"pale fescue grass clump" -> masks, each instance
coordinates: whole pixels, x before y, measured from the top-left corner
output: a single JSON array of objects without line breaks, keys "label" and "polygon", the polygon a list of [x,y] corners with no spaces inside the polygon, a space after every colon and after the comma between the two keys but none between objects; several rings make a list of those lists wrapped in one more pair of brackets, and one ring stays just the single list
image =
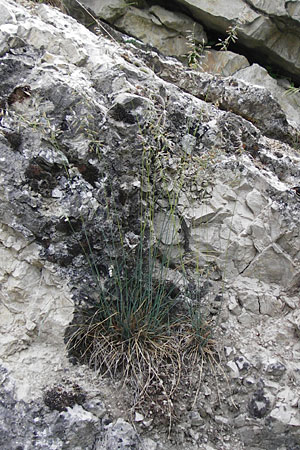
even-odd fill
[{"label": "pale fescue grass clump", "polygon": [[72,324],[73,331],[69,339],[69,350],[102,374],[108,375],[115,379],[122,379],[134,392],[133,409],[140,408],[147,413],[150,404],[160,405],[160,410],[169,417],[170,421],[173,416],[173,399],[183,380],[190,376],[194,368],[199,367],[199,361],[213,352],[213,344],[210,327],[198,309],[181,307],[181,295],[177,288],[163,279],[163,268],[168,264],[168,260],[161,262],[161,270],[158,274],[155,266],[156,254],[152,247],[145,256],[141,245],[136,256],[134,269],[127,269],[125,260],[111,268],[111,277],[106,287],[99,290],[98,302],[93,309],[86,311],[80,322]]},{"label": "pale fescue grass clump", "polygon": [[[153,119],[146,130],[140,129],[142,149],[140,197],[137,205],[138,232],[139,237],[136,246],[128,249],[119,210],[112,198],[107,199],[107,217],[114,222],[116,231],[104,231],[101,240],[113,249],[108,261],[109,275],[105,281],[97,271],[92,248],[85,254],[96,277],[98,298],[93,308],[83,311],[75,317],[69,331],[68,347],[71,353],[103,375],[123,381],[133,395],[131,406],[133,411],[139,410],[147,416],[152,412],[161,421],[166,416],[169,421],[169,429],[175,416],[176,402],[186,395],[187,388],[196,380],[197,386],[192,386],[191,391],[199,389],[203,363],[206,358],[212,360],[214,352],[211,325],[202,311],[196,288],[192,294],[188,288],[188,276],[184,263],[184,247],[176,261],[176,273],[182,276],[180,286],[167,280],[166,274],[174,264],[171,255],[179,240],[181,220],[177,210],[180,191],[190,183],[190,171],[195,178],[195,165],[203,175],[209,162],[196,164],[191,156],[184,153],[178,162],[175,180],[174,173],[168,174],[168,163],[172,146],[164,126],[164,113]],[[158,227],[156,214],[163,211],[166,219]],[[167,241],[169,250],[162,244]],[[171,184],[175,188],[170,191]]]}]

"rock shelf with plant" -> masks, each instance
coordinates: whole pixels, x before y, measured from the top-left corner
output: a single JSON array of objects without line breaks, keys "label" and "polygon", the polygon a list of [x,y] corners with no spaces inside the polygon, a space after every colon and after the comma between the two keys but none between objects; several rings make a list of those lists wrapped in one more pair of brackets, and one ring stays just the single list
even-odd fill
[{"label": "rock shelf with plant", "polygon": [[[207,165],[213,164],[215,156],[199,164],[195,155],[181,153],[175,162],[177,168],[176,177],[170,173],[170,160],[172,143],[163,122],[163,114],[156,114],[138,129],[141,143],[141,160],[139,192],[138,232],[126,231],[115,202],[107,192],[105,204],[107,223],[100,232],[103,240],[111,247],[106,278],[100,273],[85,223],[81,223],[88,244],[84,250],[98,287],[98,296],[94,305],[76,315],[68,331],[68,352],[100,373],[122,381],[130,388],[132,395],[132,412],[138,410],[148,417],[155,412],[160,418],[167,417],[169,430],[176,415],[174,404],[183,386],[194,381],[199,386],[203,364],[206,359],[213,362],[215,358],[212,325],[200,305],[201,283],[206,279],[205,268],[200,268],[197,263],[190,255],[184,240],[184,226],[178,210],[178,201],[184,187],[198,175],[197,170],[205,171]],[[181,263],[174,268],[174,250]]]},{"label": "rock shelf with plant", "polygon": [[[166,420],[169,431],[177,415],[176,406],[188,389],[195,404],[201,385],[201,377],[205,361],[216,363],[213,336],[214,323],[202,307],[203,288],[213,264],[214,256],[210,255],[210,263],[200,264],[189,248],[188,228],[181,214],[181,196],[201,185],[200,195],[204,200],[213,181],[212,169],[223,151],[213,148],[203,151],[193,150],[179,141],[174,132],[174,123],[187,121],[181,134],[197,141],[202,118],[195,115],[167,118],[166,105],[158,95],[146,90],[142,93],[148,100],[143,105],[152,105],[148,111],[143,111],[144,122],[135,118],[135,106],[128,104],[124,111],[120,106],[111,108],[108,118],[113,117],[115,127],[131,127],[138,145],[131,148],[131,135],[122,152],[108,153],[105,144],[115,135],[110,123],[99,132],[99,110],[96,104],[72,92],[72,104],[57,118],[39,109],[38,99],[15,111],[6,111],[7,119],[13,121],[21,135],[26,127],[31,128],[36,144],[36,151],[31,153],[24,179],[38,198],[54,199],[56,215],[50,224],[46,221],[39,237],[45,248],[45,257],[72,272],[67,265],[84,266],[77,276],[78,290],[85,291],[85,298],[75,305],[75,316],[65,335],[70,355],[80,362],[86,363],[101,374],[123,382],[130,390],[132,412],[139,411],[145,416],[155,416],[158,421]],[[130,197],[116,175],[118,169],[133,153],[137,167],[135,195]],[[60,189],[65,189],[73,200],[68,206],[70,213],[64,217],[60,216],[65,199],[55,200],[57,195],[64,195]],[[87,142],[81,157],[77,156],[77,143],[71,143],[75,132],[81,134]],[[87,284],[83,273],[87,265],[93,277],[86,273]]]}]

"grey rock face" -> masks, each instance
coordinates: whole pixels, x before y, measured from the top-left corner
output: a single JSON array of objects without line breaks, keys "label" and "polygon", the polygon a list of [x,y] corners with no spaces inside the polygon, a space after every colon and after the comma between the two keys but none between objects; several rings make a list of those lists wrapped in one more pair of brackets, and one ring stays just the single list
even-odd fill
[{"label": "grey rock face", "polygon": [[[145,42],[155,46],[167,54],[180,56],[189,51],[186,39],[187,32],[194,31],[195,42],[206,42],[206,36],[201,28],[201,24],[208,29],[212,29],[224,35],[230,26],[233,27],[237,26],[239,43],[250,49],[257,56],[257,62],[281,67],[282,71],[300,81],[299,52],[299,8],[296,2],[286,2],[279,0],[272,0],[264,1],[258,0],[246,2],[242,0],[231,0],[230,7],[220,0],[208,3],[204,0],[177,0],[175,6],[180,6],[192,16],[197,22],[193,22],[188,16],[179,12],[174,12],[156,5],[142,9],[126,5],[123,0],[109,3],[105,2],[100,5],[90,1],[82,2],[95,16],[116,24],[123,31]],[[77,3],[70,6],[70,14],[76,14]],[[170,4],[166,2],[166,8],[170,8]]]},{"label": "grey rock face", "polygon": [[296,93],[288,95],[287,89],[289,86],[285,84],[281,85],[281,80],[276,80],[270,76],[265,69],[256,64],[252,64],[251,66],[238,70],[235,74],[236,77],[249,83],[267,88],[274,98],[276,98],[282,108],[285,112],[287,117],[290,122],[299,123],[300,121],[299,113],[300,95],[299,93]]},{"label": "grey rock face", "polygon": [[249,63],[245,56],[239,55],[234,53],[230,51],[224,51],[220,52],[212,49],[204,51],[199,66],[199,70],[205,72],[218,75],[225,77],[233,75],[237,72],[239,73],[241,70],[249,66]]},{"label": "grey rock face", "polygon": [[295,76],[299,80],[300,73],[299,64],[299,34],[297,22],[298,20],[297,11],[294,2],[272,1],[257,1],[245,2],[241,0],[235,0],[230,2],[230,7],[220,0],[212,2],[207,2],[204,0],[176,0],[179,4],[185,6],[200,23],[205,23],[216,30],[221,30],[224,34],[229,26],[233,26],[239,22],[239,39],[242,44],[260,54],[262,58],[266,58],[271,63],[277,64]]},{"label": "grey rock face", "polygon": [[[103,19],[109,22],[114,21],[124,14],[128,5],[124,0],[112,0],[114,1],[108,0],[102,1],[101,3],[94,0],[85,0],[82,4],[87,8],[92,11],[95,16]],[[76,8],[76,2],[74,2],[72,7]]]},{"label": "grey rock face", "polygon": [[[121,45],[100,35],[96,36],[72,19],[45,5],[26,4],[26,8],[12,1],[3,1],[6,22],[0,25],[0,96],[1,112],[0,135],[0,203],[1,221],[0,278],[1,378],[1,441],[8,450],[17,448],[66,449],[165,448],[240,449],[254,447],[262,449],[297,448],[300,432],[299,409],[299,289],[300,275],[299,198],[291,188],[299,185],[300,167],[296,130],[291,126],[279,104],[266,90],[236,80],[185,69],[178,61],[162,57],[152,50],[142,50],[129,43]],[[151,175],[160,175],[154,230],[160,238],[160,252],[169,252],[172,263],[165,276],[181,289],[178,269],[184,260],[189,273],[200,279],[200,298],[212,321],[218,316],[215,334],[216,345],[220,350],[220,364],[227,377],[220,375],[215,389],[216,376],[205,374],[198,396],[187,387],[176,408],[179,417],[171,442],[164,437],[165,429],[142,411],[136,421],[137,432],[131,427],[123,390],[114,388],[121,407],[107,411],[98,377],[87,367],[72,367],[66,356],[64,336],[75,312],[94,307],[99,287],[89,265],[90,247],[101,282],[109,278],[111,258],[119,256],[106,233],[117,233],[122,226],[125,251],[133,251],[139,241],[141,196],[153,190]],[[167,200],[173,194],[178,200],[172,225],[165,231],[161,226],[170,216]],[[142,184],[141,169],[145,152],[151,152],[148,182]],[[238,12],[240,2],[234,2],[229,20]],[[75,381],[84,393],[84,399],[73,390]],[[52,386],[63,386],[56,396]]]},{"label": "grey rock face", "polygon": [[[74,0],[68,0],[68,10],[75,18],[80,18],[78,11],[81,7],[82,22],[90,23],[93,17],[103,19],[133,37],[157,48],[164,54],[188,59],[202,71],[223,76],[230,76],[236,74],[237,78],[242,79],[252,84],[266,87],[279,102],[290,121],[299,124],[299,92],[287,97],[287,90],[291,85],[291,80],[299,84],[300,74],[298,64],[299,32],[299,9],[296,2],[272,1],[264,1],[258,0],[246,2],[239,0],[230,1],[230,8],[222,2],[190,1],[178,0],[173,6],[166,2],[164,7],[157,5],[150,6],[144,1],[131,6],[119,0],[112,2],[100,2],[83,1],[83,8]],[[217,38],[220,42],[210,49],[203,26],[208,32],[212,29],[221,35]],[[181,6],[189,12],[196,21],[176,9]],[[246,57],[255,62],[251,67]],[[281,80],[284,73],[289,79]],[[241,51],[240,45],[245,46],[246,50]],[[229,44],[232,51],[227,52]],[[230,39],[230,28],[233,35]],[[243,51],[245,56],[238,54]],[[229,39],[226,45],[225,39]],[[220,45],[224,51],[220,51]],[[272,76],[267,73],[266,68]]]},{"label": "grey rock face", "polygon": [[196,22],[187,15],[179,12],[175,12],[157,5],[141,9],[122,0],[110,2],[97,2],[88,0],[81,2],[82,7],[74,0],[67,0],[68,9],[70,14],[84,23],[90,23],[92,17],[103,19],[116,27],[123,32],[140,40],[147,44],[155,47],[159,50],[168,55],[180,57],[187,53],[190,48],[188,36],[192,34],[197,43],[207,42],[207,37],[202,25]]},{"label": "grey rock face", "polygon": [[[137,436],[135,431],[133,427],[128,423],[122,419],[118,419],[116,423],[108,427],[108,431],[106,435],[106,441],[103,447],[107,450],[124,449],[132,449],[137,448],[138,442]],[[103,448],[102,445],[99,448],[99,450]]]},{"label": "grey rock face", "polygon": [[194,29],[194,35],[197,42],[206,42],[207,38],[202,26],[184,14],[180,13],[175,14],[161,7],[156,5],[147,10],[142,10],[132,7],[127,8],[123,16],[113,23],[117,28],[128,34],[133,36],[171,56],[181,56],[185,54],[189,51],[189,46],[187,37]]},{"label": "grey rock face", "polygon": [[176,85],[187,92],[203,100],[214,103],[220,108],[231,111],[236,114],[255,124],[266,135],[270,137],[286,140],[292,142],[296,139],[296,130],[289,125],[285,114],[278,103],[266,89],[244,83],[234,78],[222,78],[205,73],[201,74],[195,71],[190,71],[184,77],[182,74],[181,65],[174,62],[170,63],[160,62],[154,54],[142,55],[140,51],[137,51],[141,58],[145,58],[149,63],[153,64],[154,69],[161,78]]},{"label": "grey rock face", "polygon": [[100,423],[97,417],[86,411],[80,406],[76,405],[65,412],[49,411],[42,402],[37,401],[28,403],[21,401],[16,401],[14,387],[9,378],[8,371],[1,367],[1,423],[0,428],[1,442],[1,446],[8,450],[19,448],[30,450],[34,448],[43,449],[65,449],[85,448],[90,449],[94,448],[95,437],[100,431]]}]

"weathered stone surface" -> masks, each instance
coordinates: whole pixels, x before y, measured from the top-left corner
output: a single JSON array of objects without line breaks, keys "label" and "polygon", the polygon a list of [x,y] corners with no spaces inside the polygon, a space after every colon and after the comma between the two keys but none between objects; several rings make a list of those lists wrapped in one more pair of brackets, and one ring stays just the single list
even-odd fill
[{"label": "weathered stone surface", "polygon": [[[1,25],[2,51],[0,81],[1,121],[0,125],[1,229],[0,281],[1,285],[1,363],[6,369],[1,370],[1,441],[7,450],[19,448],[74,449],[157,448],[169,450],[194,449],[297,448],[300,432],[298,404],[299,394],[299,305],[298,290],[300,281],[299,198],[291,188],[300,182],[300,155],[289,145],[296,136],[280,106],[265,90],[238,81],[187,70],[179,62],[161,57],[155,51],[138,49],[129,44],[120,45],[102,36],[96,36],[72,19],[45,5],[28,5],[28,9],[9,0],[4,0],[5,8],[14,23]],[[165,438],[168,428],[154,422],[156,413],[138,412],[146,419],[136,422],[137,433],[130,424],[129,402],[124,389],[114,385],[110,389],[86,366],[72,366],[65,356],[64,333],[74,311],[96,305],[98,285],[91,272],[86,253],[90,245],[101,282],[109,276],[111,262],[117,251],[103,233],[108,226],[107,207],[116,224],[108,233],[124,232],[123,249],[130,252],[137,246],[141,224],[138,218],[142,199],[151,194],[155,174],[159,196],[153,210],[157,219],[159,257],[173,246],[172,267],[166,273],[180,291],[182,285],[175,279],[183,265],[199,291],[196,299],[208,312],[210,322],[216,323],[213,337],[220,349],[220,376],[216,376],[217,364],[209,372],[204,364],[202,384],[194,392],[186,385],[183,398],[175,405],[178,416],[171,442]],[[169,234],[161,224],[171,215],[167,205],[170,198],[176,199]],[[70,396],[73,404],[57,409],[57,399]],[[142,161],[150,153],[144,184],[141,174]],[[51,407],[44,394],[58,388]],[[79,388],[85,393],[85,401],[70,391]]]},{"label": "weathered stone surface", "polygon": [[2,5],[1,15],[0,22],[1,26],[2,24],[15,23],[16,21],[15,15],[12,10],[7,7],[5,6],[7,5]]},{"label": "weathered stone surface", "polygon": [[283,0],[278,0],[274,1],[270,0],[249,0],[249,2],[247,2],[258,10],[263,12],[269,15],[280,16],[286,16],[287,14],[286,5],[284,4],[288,3]]},{"label": "weathered stone surface", "polygon": [[[295,28],[291,23],[291,18],[297,20],[298,11],[292,2],[287,2],[289,6],[287,12],[285,9],[285,2],[277,1],[255,1],[245,2],[241,0],[235,0],[230,2],[230,7],[220,0],[212,2],[207,2],[204,0],[177,0],[177,3],[186,7],[196,19],[214,29],[225,33],[229,26],[233,26],[238,24],[238,32],[239,42],[251,49],[259,49],[259,53],[264,63],[275,64],[282,67],[283,71],[291,73],[300,81],[299,50],[299,32],[295,33]],[[282,22],[282,17],[287,17],[286,23]],[[273,20],[276,16],[277,21]],[[262,10],[263,14],[259,13]]]},{"label": "weathered stone surface", "polygon": [[125,0],[105,0],[100,2],[96,0],[83,0],[81,3],[87,8],[89,9],[94,16],[105,20],[109,22],[113,22],[121,16],[123,15],[128,5]]},{"label": "weathered stone surface", "polygon": [[238,78],[247,82],[253,84],[267,88],[274,98],[276,98],[278,102],[281,106],[290,122],[300,124],[300,115],[299,111],[300,103],[300,94],[298,93],[288,94],[288,83],[284,86],[281,85],[281,80],[276,80],[269,75],[267,71],[263,68],[256,64],[253,64],[250,66],[237,71],[234,75]]},{"label": "weathered stone surface", "polygon": [[278,246],[273,244],[263,250],[264,251],[254,259],[244,272],[245,276],[262,279],[260,280],[271,283],[278,283],[289,288],[295,274],[295,269],[292,261]]},{"label": "weathered stone surface", "polygon": [[[173,61],[163,63],[153,54],[148,54],[145,58],[148,62],[152,64],[156,73],[163,79],[176,85],[187,92],[201,99],[214,103],[220,108],[231,111],[253,123],[266,135],[274,138],[285,139],[294,143],[297,139],[297,131],[289,126],[286,116],[276,100],[271,95],[266,89],[255,86],[251,86],[232,77],[222,78],[205,73],[201,74],[195,71],[190,71],[187,76],[183,76],[181,66]],[[140,58],[144,56],[139,51]]]},{"label": "weathered stone surface", "polygon": [[192,34],[193,38],[196,43],[206,43],[207,38],[202,26],[198,23],[194,21],[188,16],[184,14],[177,12],[176,13],[161,7],[157,5],[153,5],[149,10],[150,13],[157,17],[162,24],[167,28],[173,30],[181,32],[183,36],[187,36],[187,34]]},{"label": "weathered stone surface", "polygon": [[[213,28],[222,35],[228,32],[228,26],[236,27],[238,42],[250,48],[250,57],[271,70],[291,75],[295,81],[300,80],[300,75],[297,39],[300,39],[297,2],[292,2],[256,0],[246,3],[241,0],[231,1],[230,8],[224,6],[222,2],[209,3],[202,1],[177,1],[189,9],[196,22],[183,13],[168,10],[158,5],[153,5],[149,8],[146,1],[135,5],[139,8],[129,6],[122,0],[117,0],[113,2],[97,4],[89,1],[83,3],[95,16],[116,24],[124,31],[147,43],[156,47],[165,54],[181,57],[193,51],[193,47],[198,43],[205,44],[207,40],[206,35],[199,21],[206,27]],[[244,56],[230,52],[220,52],[213,49],[202,53],[199,62],[200,70],[224,76],[228,76],[248,66],[247,61]],[[279,101],[290,120],[299,123],[298,110],[299,96],[295,95],[289,99],[285,99],[284,90],[279,86],[264,73],[259,74],[260,70],[255,63],[250,69],[242,72],[240,78],[255,84],[267,87],[270,91]],[[93,19],[73,0],[68,0],[68,10],[75,17],[87,24]],[[185,39],[190,35],[190,40]],[[81,20],[80,14],[84,16]]]},{"label": "weathered stone surface", "polygon": [[[197,22],[181,12],[170,11],[158,5],[153,5],[142,2],[132,7],[120,0],[99,3],[88,0],[82,4],[96,17],[102,18],[110,23],[117,21],[122,30],[149,44],[154,45],[165,54],[180,56],[187,53],[191,49],[186,40],[186,35],[192,33],[194,42],[206,43],[206,36],[203,30],[202,25],[208,29],[213,29],[224,36],[228,31],[229,27],[236,27],[238,42],[250,50],[251,58],[265,66],[275,66],[275,71],[279,70],[299,82],[300,78],[299,57],[298,52],[300,35],[299,28],[299,9],[297,2],[290,2],[267,0],[258,0],[246,2],[242,0],[232,0],[229,8],[220,0],[212,2],[189,0],[177,0],[176,4],[188,10]],[[227,58],[225,63],[223,53],[212,51],[211,56],[205,56],[206,64],[209,72],[221,73],[226,76],[234,72],[236,64],[244,64],[237,55],[233,60],[234,66],[229,69]],[[67,0],[68,9],[74,17],[87,16],[81,20],[89,24],[92,18],[73,0]],[[166,2],[166,8],[171,7]],[[224,72],[221,71],[225,64]]]},{"label": "weathered stone surface", "polygon": [[292,30],[299,36],[299,14],[300,10],[298,1],[293,0],[289,1],[279,0],[275,1],[269,0],[249,0],[249,5],[254,7],[257,11],[270,16],[273,21],[277,24],[279,30],[283,31],[283,24],[287,27],[285,28]]},{"label": "weathered stone surface", "polygon": [[114,22],[115,26],[122,31],[135,37],[150,45],[155,47],[167,55],[176,56],[182,56],[188,52],[190,48],[187,37],[193,30],[196,42],[207,42],[206,35],[201,25],[196,23],[186,15],[179,13],[176,14],[158,6],[154,6],[148,10],[143,10],[133,7],[128,7],[121,18]]},{"label": "weathered stone surface", "polygon": [[[101,424],[98,418],[77,405],[62,412],[48,409],[39,399],[35,401],[25,402],[16,400],[15,393],[15,387],[7,370],[2,367],[0,369],[1,391],[1,404],[0,408],[1,420],[0,428],[1,442],[1,446],[8,450],[13,450],[17,448],[24,448],[31,449],[36,448],[48,450],[53,449],[90,449],[95,448],[95,437],[101,432]],[[25,360],[23,368],[28,366]]]},{"label": "weathered stone surface", "polygon": [[213,2],[207,2],[204,0],[177,0],[178,3],[187,7],[200,22],[205,21],[212,27],[216,28],[216,26],[223,27],[224,32],[226,27],[230,22],[230,21],[239,19],[242,17],[249,22],[255,21],[260,15],[250,8],[241,0],[233,0],[230,4],[230,8],[228,8],[222,0],[217,0]]},{"label": "weathered stone surface", "polygon": [[101,444],[97,449],[113,450],[118,449],[122,450],[134,448],[137,448],[138,442],[138,438],[137,434],[132,425],[131,425],[123,419],[118,419],[115,424],[110,424],[107,431],[104,446]]},{"label": "weathered stone surface", "polygon": [[290,16],[295,20],[298,22],[300,21],[300,6],[298,2],[296,1],[289,1],[285,5],[289,15]]},{"label": "weathered stone surface", "polygon": [[[50,361],[56,370],[65,365],[64,330],[72,318],[73,306],[70,290],[65,281],[56,276],[53,266],[43,263],[39,256],[40,248],[36,243],[25,240],[20,232],[16,232],[8,226],[1,225],[1,261],[0,280],[1,284],[0,323],[1,334],[0,345],[1,349],[0,354],[4,365],[8,364],[11,371],[18,380],[16,394],[19,399],[32,399],[45,382],[51,382],[52,375],[46,372]],[[26,366],[26,371],[20,370],[19,364]],[[34,377],[35,385],[30,383]],[[21,351],[22,357],[18,357]]]},{"label": "weathered stone surface", "polygon": [[[99,2],[92,0],[85,0],[82,2],[83,8],[73,0],[67,0],[69,13],[83,23],[87,24],[91,21],[92,17],[103,19],[117,27],[120,30],[140,40],[145,43],[155,47],[165,54],[180,57],[188,53],[190,47],[188,36],[192,34],[196,43],[207,43],[207,38],[202,25],[196,22],[185,14],[178,12],[174,12],[157,5],[142,9],[138,8],[127,3],[123,0],[116,0],[112,2]],[[91,15],[89,18],[88,11],[90,11]],[[87,11],[83,10],[87,7]]]},{"label": "weathered stone surface", "polygon": [[76,448],[85,448],[90,449],[95,448],[95,436],[100,430],[100,426],[99,419],[91,413],[86,411],[79,405],[74,405],[73,409],[68,407],[67,411],[60,413],[57,417],[55,422],[50,429],[53,435],[61,439],[65,448],[69,450]]},{"label": "weathered stone surface", "polygon": [[247,61],[246,57],[234,53],[229,51],[224,51],[220,52],[215,50],[206,50],[201,57],[201,58],[198,70],[209,73],[223,76],[225,77],[233,75],[243,69],[249,66],[249,62]]}]

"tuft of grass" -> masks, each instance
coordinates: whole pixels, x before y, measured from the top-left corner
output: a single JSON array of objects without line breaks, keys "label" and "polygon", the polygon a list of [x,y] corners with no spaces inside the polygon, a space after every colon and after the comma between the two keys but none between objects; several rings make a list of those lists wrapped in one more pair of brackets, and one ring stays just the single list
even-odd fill
[{"label": "tuft of grass", "polygon": [[99,283],[99,295],[97,303],[90,309],[84,311],[80,320],[76,319],[69,329],[68,348],[71,353],[100,373],[115,378],[122,379],[132,390],[134,397],[132,404],[133,409],[142,408],[147,414],[151,404],[158,404],[163,414],[168,415],[170,428],[173,416],[173,401],[182,382],[191,375],[191,369],[196,370],[198,362],[213,351],[213,341],[210,325],[195,307],[182,312],[182,292],[172,283],[165,280],[164,271],[169,265],[168,257],[163,257],[157,266],[158,252],[154,244],[149,244],[147,250],[142,239],[135,254],[135,263],[130,267],[128,255],[122,254],[120,260],[111,264],[109,280],[101,288]]},{"label": "tuft of grass", "polygon": [[291,86],[286,90],[285,95],[289,96],[290,95],[295,95],[299,93],[300,91],[300,87],[296,87],[291,84]]},{"label": "tuft of grass", "polygon": [[238,31],[242,22],[238,21],[235,25],[231,26],[230,25],[226,31],[226,38],[222,40],[222,39],[219,38],[219,43],[216,44],[216,47],[220,47],[220,51],[227,51],[230,45],[231,44],[235,44],[238,39]]},{"label": "tuft of grass", "polygon": [[171,297],[170,289],[162,283],[152,279],[153,275],[150,271],[143,273],[146,268],[143,262],[131,273],[118,267],[113,269],[112,279],[108,288],[101,290],[95,309],[89,313],[84,323],[80,324],[79,329],[72,338],[73,344],[76,348],[83,347],[82,356],[86,357],[91,365],[101,372],[108,372],[113,375],[120,371],[129,375],[133,368],[129,361],[138,362],[142,353],[141,348],[149,348],[158,343],[165,344],[169,339],[170,329],[174,320],[171,316],[174,305],[174,301]]},{"label": "tuft of grass", "polygon": [[188,45],[190,49],[187,55],[188,62],[188,66],[194,69],[201,67],[201,60],[204,58],[205,54],[204,56],[205,51],[212,47],[205,45],[204,39],[201,44],[196,40],[195,35],[195,23],[193,29],[194,30],[189,30],[187,36]]},{"label": "tuft of grass", "polygon": [[[199,305],[199,298],[194,299],[198,306],[186,307],[186,299],[194,297],[187,287],[188,279],[183,260],[175,272],[181,276],[181,287],[167,279],[166,275],[172,266],[172,246],[180,245],[183,257],[185,250],[179,236],[184,225],[177,207],[180,194],[184,186],[191,181],[190,170],[194,174],[194,156],[186,154],[180,157],[173,188],[170,192],[171,179],[175,176],[168,173],[172,145],[164,125],[164,111],[158,111],[157,116],[144,129],[140,128],[141,147],[140,194],[138,209],[140,227],[137,245],[132,248],[127,248],[121,218],[112,198],[107,198],[107,218],[118,223],[109,232],[109,227],[103,228],[102,241],[108,243],[113,250],[109,262],[109,274],[105,279],[98,273],[92,247],[88,245],[88,249],[83,251],[89,261],[97,282],[97,300],[92,307],[77,314],[69,328],[67,337],[69,353],[104,375],[121,380],[129,387],[133,395],[132,408],[141,410],[146,416],[154,410],[159,418],[168,417],[170,430],[175,414],[174,403],[186,389],[187,380],[195,379],[195,373],[200,380],[204,359],[214,354],[214,344],[212,336],[212,324],[208,322]],[[203,162],[197,166],[202,176],[210,162]],[[158,215],[166,217],[157,227]],[[163,199],[163,206],[159,206],[159,200]],[[85,241],[90,243],[86,232]]]}]

